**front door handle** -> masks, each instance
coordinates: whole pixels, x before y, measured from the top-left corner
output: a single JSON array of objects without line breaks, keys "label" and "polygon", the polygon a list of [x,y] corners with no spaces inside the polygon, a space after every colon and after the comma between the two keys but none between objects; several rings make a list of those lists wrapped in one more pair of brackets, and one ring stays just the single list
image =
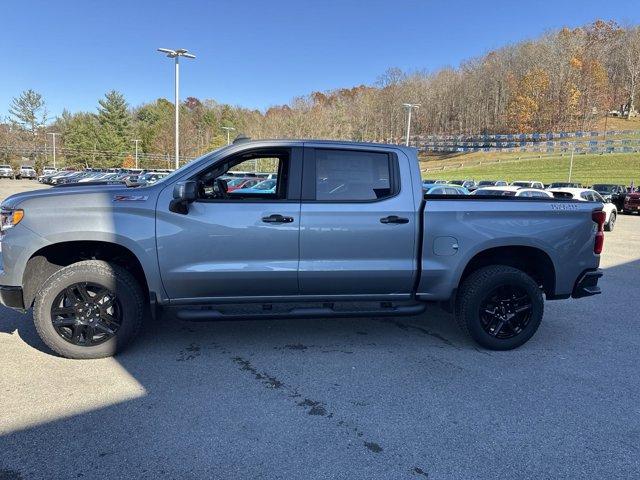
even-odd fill
[{"label": "front door handle", "polygon": [[391,215],[391,216],[384,217],[380,219],[380,222],[384,224],[405,224],[409,222],[409,218],[399,217],[395,215]]},{"label": "front door handle", "polygon": [[294,221],[293,217],[285,216],[284,216],[280,214],[273,214],[262,218],[262,221],[266,223],[291,223]]}]

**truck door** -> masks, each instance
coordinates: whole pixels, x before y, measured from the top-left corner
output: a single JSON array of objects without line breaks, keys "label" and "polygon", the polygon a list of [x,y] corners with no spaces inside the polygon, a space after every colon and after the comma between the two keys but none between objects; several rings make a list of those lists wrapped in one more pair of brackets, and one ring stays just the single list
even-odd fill
[{"label": "truck door", "polygon": [[401,152],[397,154],[386,149],[331,148],[330,144],[321,144],[315,148],[305,147],[301,211],[299,282],[302,294],[316,296],[365,295],[406,295],[411,292],[417,265],[417,210],[414,205],[409,159]]},{"label": "truck door", "polygon": [[[173,188],[164,189],[158,200],[156,226],[158,258],[162,281],[169,298],[185,302],[228,297],[260,297],[298,295],[298,278],[300,207],[300,190],[302,159],[302,147],[290,148],[266,148],[249,151],[244,150],[235,157],[216,162],[211,170],[205,170],[194,177],[200,184],[198,199],[190,205],[186,215],[169,211]],[[277,178],[263,181],[247,189],[242,188],[225,193],[220,193],[218,180],[238,177],[224,177],[228,169],[245,172],[277,173]]]}]

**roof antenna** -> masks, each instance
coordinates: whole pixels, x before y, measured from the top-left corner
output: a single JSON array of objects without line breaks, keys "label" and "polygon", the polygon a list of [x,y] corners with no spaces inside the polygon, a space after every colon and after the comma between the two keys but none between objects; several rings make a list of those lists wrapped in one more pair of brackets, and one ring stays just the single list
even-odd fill
[{"label": "roof antenna", "polygon": [[247,142],[251,141],[251,138],[243,134],[240,134],[236,136],[232,143],[234,144],[238,144]]}]

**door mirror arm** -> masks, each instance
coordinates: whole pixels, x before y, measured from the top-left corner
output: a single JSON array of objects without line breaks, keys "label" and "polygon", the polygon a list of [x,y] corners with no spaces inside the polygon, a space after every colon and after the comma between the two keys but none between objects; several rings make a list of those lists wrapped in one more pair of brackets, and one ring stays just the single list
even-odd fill
[{"label": "door mirror arm", "polygon": [[198,190],[196,181],[186,181],[184,182],[179,182],[174,186],[173,193],[173,198],[170,203],[169,210],[175,213],[183,214],[187,214],[189,209],[189,204],[197,199]]}]

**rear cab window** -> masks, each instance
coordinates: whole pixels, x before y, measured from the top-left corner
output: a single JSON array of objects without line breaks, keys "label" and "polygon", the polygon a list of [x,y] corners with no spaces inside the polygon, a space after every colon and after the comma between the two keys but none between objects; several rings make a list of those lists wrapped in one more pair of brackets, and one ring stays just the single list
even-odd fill
[{"label": "rear cab window", "polygon": [[400,190],[395,181],[395,170],[396,160],[394,155],[386,152],[322,148],[314,148],[312,156],[315,167],[315,173],[312,186],[308,181],[306,196],[318,201],[341,202],[375,201],[384,199],[394,195]]}]

